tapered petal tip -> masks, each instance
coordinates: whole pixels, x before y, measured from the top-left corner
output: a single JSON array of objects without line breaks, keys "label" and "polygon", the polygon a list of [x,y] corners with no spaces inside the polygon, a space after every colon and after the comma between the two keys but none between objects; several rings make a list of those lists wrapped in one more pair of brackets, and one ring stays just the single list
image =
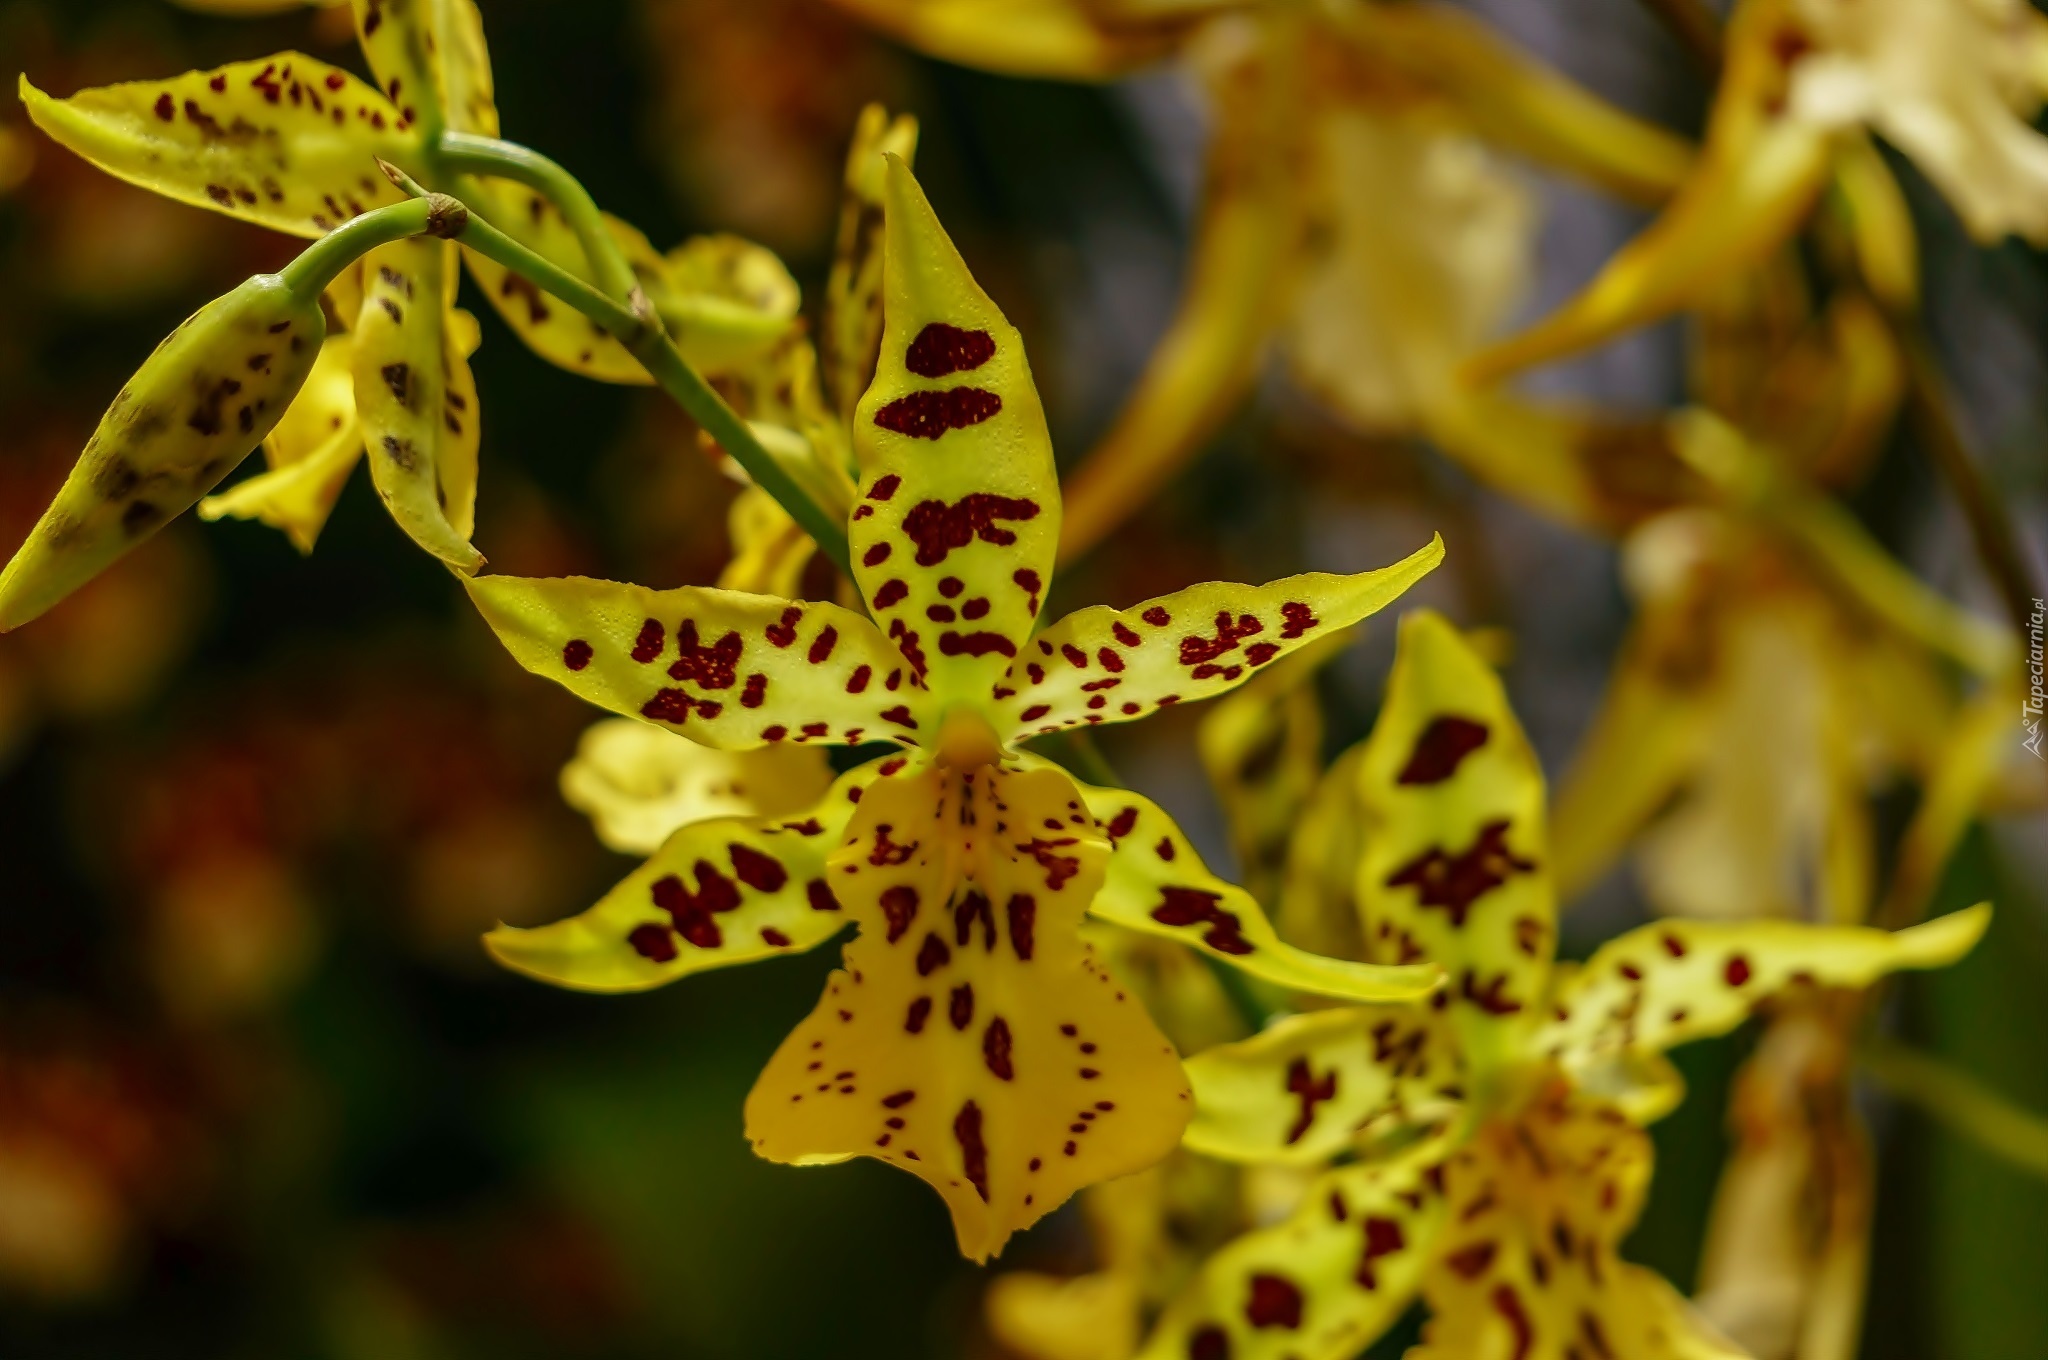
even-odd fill
[{"label": "tapered petal tip", "polygon": [[1992,904],[1987,901],[1936,918],[1898,932],[1897,941],[1910,949],[1909,960],[1912,965],[1923,967],[1942,967],[1961,959],[1973,949],[1987,931],[1992,919]]}]

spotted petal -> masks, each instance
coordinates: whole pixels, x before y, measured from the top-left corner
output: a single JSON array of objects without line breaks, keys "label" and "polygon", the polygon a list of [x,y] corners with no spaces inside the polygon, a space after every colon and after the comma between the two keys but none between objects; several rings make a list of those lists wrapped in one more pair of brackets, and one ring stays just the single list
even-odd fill
[{"label": "spotted petal", "polygon": [[263,445],[270,468],[198,503],[197,512],[204,521],[228,517],[255,519],[285,532],[301,553],[310,553],[362,450],[362,436],[356,417],[352,368],[353,340],[346,334],[327,337],[305,384]]},{"label": "spotted petal", "polygon": [[980,704],[1030,633],[1052,573],[1061,506],[1049,435],[1020,337],[971,276],[907,167],[891,156],[885,176],[884,331],[874,379],[854,416],[854,446],[863,477],[848,531],[856,578],[872,610],[941,703],[957,698]]},{"label": "spotted petal", "polygon": [[1208,698],[1233,688],[1260,667],[1320,639],[1327,631],[1351,625],[1385,607],[1441,561],[1444,552],[1440,537],[1390,567],[1354,575],[1307,573],[1260,586],[1208,582],[1122,610],[1099,605],[1072,613],[1033,638],[993,690],[997,730],[1022,737],[1088,724],[1127,721],[1175,703]]},{"label": "spotted petal", "polygon": [[720,750],[746,750],[782,740],[839,745],[884,738],[914,745],[928,704],[904,664],[867,619],[840,607],[694,586],[665,591],[580,577],[542,579],[490,576],[465,581],[473,601],[519,664],[616,713],[648,719]]},{"label": "spotted petal", "polygon": [[1349,1360],[1400,1318],[1416,1294],[1443,1219],[1443,1199],[1429,1176],[1433,1157],[1414,1157],[1395,1162],[1352,1164],[1313,1183],[1295,1213],[1280,1225],[1241,1236],[1210,1258],[1164,1315],[1137,1360]]},{"label": "spotted petal", "polygon": [[1171,817],[1155,804],[1127,790],[1080,786],[1090,812],[1106,833],[1113,848],[1105,880],[1090,910],[1097,919],[1182,942],[1249,974],[1294,990],[1366,1001],[1412,1000],[1428,994],[1442,979],[1434,965],[1385,966],[1328,958],[1297,949],[1280,940],[1259,904],[1242,889],[1211,874]]},{"label": "spotted petal", "polygon": [[814,806],[780,818],[722,818],[693,822],[678,829],[647,862],[582,914],[534,930],[500,926],[484,937],[487,950],[505,967],[560,986],[590,992],[629,992],[655,987],[693,973],[814,947],[837,932],[847,919],[827,884],[826,862],[852,816],[861,791],[879,775],[874,762],[844,774]]},{"label": "spotted petal", "polygon": [[1426,1007],[1339,1007],[1288,1017],[1245,1041],[1208,1049],[1186,1063],[1198,1110],[1183,1140],[1193,1150],[1231,1161],[1317,1166],[1365,1137],[1448,1117],[1460,1109],[1464,1096],[1456,1054],[1440,1021]]},{"label": "spotted petal", "polygon": [[1655,1052],[1734,1029],[1762,1002],[1791,986],[1863,987],[1896,970],[1945,967],[1965,955],[1988,928],[1991,912],[1988,902],[1897,932],[1854,926],[1818,926],[1786,921],[1718,922],[1673,919],[1636,929],[1608,943],[1557,989],[1551,1017],[1537,1039],[1542,1049],[1575,1067],[1587,1067],[1629,1052]]},{"label": "spotted petal", "polygon": [[1423,1290],[1433,1316],[1411,1360],[1468,1360],[1474,1356],[1625,1357],[1629,1360],[1741,1360],[1745,1353],[1716,1335],[1659,1275],[1619,1259],[1617,1247],[1638,1213],[1652,1167],[1649,1138],[1609,1106],[1570,1099],[1561,1087],[1544,1095],[1514,1122],[1494,1122],[1445,1163],[1446,1229]]},{"label": "spotted petal", "polygon": [[366,210],[403,200],[403,194],[378,172],[374,158],[417,165],[422,137],[378,91],[339,68],[294,52],[171,78],[86,89],[60,101],[21,81],[21,94],[30,116],[49,136],[116,177],[175,199],[295,235],[316,237]]},{"label": "spotted petal", "polygon": [[409,123],[419,124],[430,138],[445,129],[493,136],[499,131],[490,68],[479,14],[472,0],[352,0],[357,33],[365,57],[378,83]]},{"label": "spotted petal", "polygon": [[481,418],[476,387],[447,302],[456,284],[455,248],[432,238],[416,238],[382,246],[365,258],[363,308],[352,336],[356,407],[376,489],[395,520],[415,542],[459,572],[475,572],[483,563],[482,555],[468,542],[473,522]]},{"label": "spotted petal", "polygon": [[885,153],[899,157],[906,166],[913,164],[919,129],[917,120],[907,113],[891,118],[881,104],[870,103],[860,113],[846,158],[834,255],[823,301],[818,347],[826,394],[834,408],[849,422],[860,397],[872,381],[881,339]]},{"label": "spotted petal", "polygon": [[758,1153],[771,1160],[808,1165],[870,1155],[912,1171],[934,1185],[949,1206],[963,1253],[980,1261],[1083,1186],[1136,1171],[1165,1157],[1178,1142],[1192,1104],[1173,1049],[1082,942],[1077,927],[1101,880],[1108,847],[1064,773],[1048,768],[961,774],[922,762],[870,786],[828,877],[859,929],[817,1008],[781,1045],[746,1102],[747,1131]]},{"label": "spotted petal", "polygon": [[1554,906],[1548,874],[1543,781],[1539,765],[1507,702],[1498,678],[1451,624],[1429,610],[1404,616],[1384,707],[1367,746],[1360,777],[1365,849],[1358,871],[1358,892],[1369,951],[1384,962],[1431,959],[1449,971],[1450,1011],[1475,1070],[1514,1055],[1542,997],[1554,946]]}]

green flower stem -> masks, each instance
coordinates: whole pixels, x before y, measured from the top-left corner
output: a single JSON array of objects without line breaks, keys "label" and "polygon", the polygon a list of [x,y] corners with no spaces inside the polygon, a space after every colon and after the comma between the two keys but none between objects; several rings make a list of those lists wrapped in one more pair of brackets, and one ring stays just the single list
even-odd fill
[{"label": "green flower stem", "polygon": [[[842,573],[852,579],[845,528],[814,501],[760,443],[747,424],[686,361],[660,326],[643,294],[629,288],[633,303],[616,300],[518,243],[475,214],[463,211],[463,223],[450,235],[465,246],[511,270],[602,325],[625,345],[672,398],[784,508]],[[387,165],[386,174],[409,193],[422,195],[425,191],[405,173]],[[430,196],[460,209],[460,205],[442,195]]]},{"label": "green flower stem", "polygon": [[330,283],[364,254],[380,246],[420,235],[443,234],[453,223],[447,215],[450,201],[443,196],[427,196],[373,210],[349,221],[314,242],[278,272],[297,302],[313,303]]},{"label": "green flower stem", "polygon": [[2048,1119],[2018,1107],[1964,1073],[1933,1058],[1887,1041],[1876,1041],[1858,1053],[1863,1068],[1893,1094],[1917,1106],[1945,1126],[2016,1167],[2048,1180]]},{"label": "green flower stem", "polygon": [[541,193],[559,210],[580,243],[602,292],[621,301],[630,297],[638,282],[616,241],[612,237],[593,198],[577,178],[553,160],[523,145],[471,134],[444,132],[437,144],[439,163],[451,171],[511,179]]}]

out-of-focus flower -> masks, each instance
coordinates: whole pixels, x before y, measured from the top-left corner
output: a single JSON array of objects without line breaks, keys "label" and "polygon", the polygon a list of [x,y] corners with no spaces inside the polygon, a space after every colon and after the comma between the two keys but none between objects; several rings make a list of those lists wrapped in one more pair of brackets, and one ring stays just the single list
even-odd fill
[{"label": "out-of-focus flower", "polygon": [[981,1260],[1082,1186],[1155,1164],[1177,1143],[1189,1106],[1176,1057],[1143,1010],[1105,974],[1078,932],[1083,914],[1186,942],[1242,969],[1303,990],[1390,999],[1427,994],[1434,970],[1319,960],[1282,945],[1249,895],[1209,875],[1163,811],[1133,794],[1078,785],[1060,767],[1015,749],[1023,738],[1131,718],[1226,691],[1260,667],[1384,606],[1441,559],[1436,542],[1394,567],[1355,576],[1302,575],[1264,587],[1206,584],[1126,610],[1091,608],[1031,634],[1052,573],[1060,507],[1050,443],[1018,335],[974,281],[901,160],[887,160],[884,331],[878,370],[854,421],[862,494],[848,522],[857,583],[878,623],[834,605],[687,587],[665,592],[586,579],[473,578],[470,595],[518,662],[600,705],[727,749],[890,740],[912,750],[847,772],[821,802],[792,817],[709,820],[682,827],[642,869],[582,916],[534,931],[496,931],[486,942],[506,964],[555,983],[605,992],[644,989],[692,972],[818,945],[850,919],[861,925],[816,1011],[785,1040],[747,1100],[748,1133],[761,1156],[802,1165],[873,1155],[924,1176],[948,1202],[963,1252]]},{"label": "out-of-focus flower", "polygon": [[602,843],[616,851],[652,855],[676,828],[692,822],[736,814],[776,817],[792,814],[822,798],[833,777],[823,749],[777,745],[754,751],[726,751],[700,745],[667,730],[629,719],[605,719],[583,734],[576,756],[562,771],[561,786],[566,802],[589,815]]},{"label": "out-of-focus flower", "polygon": [[1345,1006],[1282,1020],[1254,1038],[1201,1053],[1188,1064],[1198,1103],[1187,1146],[1232,1161],[1316,1166],[1345,1151],[1363,1158],[1323,1175],[1287,1221],[1227,1245],[1168,1311],[1142,1353],[1149,1360],[1212,1355],[1244,1360],[1335,1360],[1367,1345],[1420,1295],[1433,1313],[1418,1355],[1453,1357],[1521,1349],[1700,1358],[1736,1356],[1659,1277],[1617,1256],[1648,1183],[1649,1142],[1642,1128],[1682,1098],[1666,1049],[1732,1029],[1772,996],[1863,986],[1895,969],[1943,966],[1970,949],[1989,921],[1983,906],[1893,935],[1865,928],[1665,921],[1613,939],[1581,967],[1553,966],[1554,918],[1541,773],[1496,678],[1445,620],[1421,611],[1405,618],[1385,708],[1358,764],[1353,795],[1365,821],[1355,892],[1367,957],[1438,960],[1453,978],[1435,1010]]}]

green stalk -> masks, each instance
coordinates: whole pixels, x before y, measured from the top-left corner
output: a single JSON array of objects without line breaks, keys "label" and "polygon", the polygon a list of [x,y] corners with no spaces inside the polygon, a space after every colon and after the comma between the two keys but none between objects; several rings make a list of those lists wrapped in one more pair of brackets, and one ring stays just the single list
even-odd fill
[{"label": "green stalk", "polygon": [[[462,223],[449,235],[465,246],[511,270],[601,324],[637,358],[655,380],[767,492],[774,497],[842,573],[852,580],[845,527],[818,505],[760,443],[746,423],[686,361],[662,329],[644,295],[633,290],[631,304],[618,301],[517,242],[443,194],[429,196],[461,210]],[[408,193],[422,196],[427,192],[399,168],[380,162],[387,176]]]},{"label": "green stalk", "polygon": [[499,177],[521,183],[545,196],[562,214],[581,245],[602,292],[624,302],[637,286],[637,279],[604,222],[598,206],[581,182],[555,161],[523,145],[466,133],[448,132],[441,135],[436,148],[440,165],[454,172]]},{"label": "green stalk", "polygon": [[461,206],[442,195],[427,195],[402,203],[384,206],[352,219],[315,241],[278,272],[296,302],[315,303],[322,291],[361,256],[380,246],[421,235],[448,235],[461,227],[450,211]]}]

